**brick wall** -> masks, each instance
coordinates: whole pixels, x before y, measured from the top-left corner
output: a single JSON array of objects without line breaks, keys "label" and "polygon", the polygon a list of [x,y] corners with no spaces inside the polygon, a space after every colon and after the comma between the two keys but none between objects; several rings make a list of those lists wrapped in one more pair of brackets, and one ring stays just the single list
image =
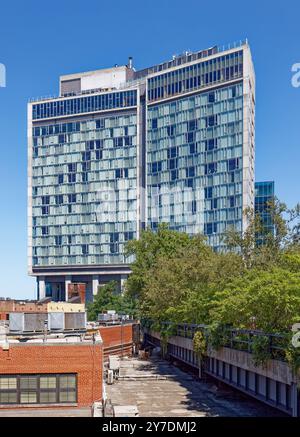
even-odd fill
[{"label": "brick wall", "polygon": [[122,326],[121,325],[113,326],[101,326],[99,329],[103,342],[104,354],[106,358],[109,354],[116,354],[120,355],[123,348],[123,353],[125,355],[131,355],[133,342],[132,332],[133,324],[126,324]]},{"label": "brick wall", "polygon": [[11,300],[0,300],[0,320],[7,320],[7,316],[12,312],[36,313],[46,313],[47,311],[47,304],[45,303],[43,304],[35,302],[26,302]]},{"label": "brick wall", "polygon": [[[77,344],[43,344],[35,345],[31,344],[23,345],[18,344],[14,345],[10,344],[10,347],[8,351],[0,349],[0,374],[40,374],[63,373],[73,373],[77,374],[78,388],[78,407],[91,406],[94,401],[102,399],[102,374],[103,352],[101,343],[91,344],[93,343],[81,343]],[[15,406],[5,406],[5,408],[15,408]],[[39,407],[38,403],[35,407]]]}]

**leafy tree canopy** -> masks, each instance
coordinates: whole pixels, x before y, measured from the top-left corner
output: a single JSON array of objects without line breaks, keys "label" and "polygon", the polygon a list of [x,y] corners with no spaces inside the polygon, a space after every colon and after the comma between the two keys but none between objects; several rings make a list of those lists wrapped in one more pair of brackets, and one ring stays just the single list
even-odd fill
[{"label": "leafy tree canopy", "polygon": [[88,305],[88,319],[92,321],[97,320],[98,314],[108,310],[114,310],[118,313],[127,314],[136,318],[137,312],[136,302],[127,295],[125,294],[121,294],[118,289],[118,285],[116,281],[112,281],[107,284],[98,288],[98,292],[94,299],[94,301]]},{"label": "leafy tree canopy", "polygon": [[264,229],[263,222],[250,208],[245,211],[245,216],[248,226],[242,235],[231,228],[224,235],[224,252],[214,252],[208,245],[204,236],[199,235],[191,237],[186,234],[170,230],[166,224],[160,225],[157,231],[145,230],[138,241],[130,241],[127,246],[127,255],[134,255],[135,261],[131,264],[132,272],[127,281],[125,299],[136,300],[141,316],[159,322],[165,321],[231,325],[237,328],[242,327],[250,328],[254,325],[259,329],[269,332],[288,331],[293,322],[300,320],[300,206],[290,209],[276,199],[268,203],[268,211],[274,223],[274,233]]}]

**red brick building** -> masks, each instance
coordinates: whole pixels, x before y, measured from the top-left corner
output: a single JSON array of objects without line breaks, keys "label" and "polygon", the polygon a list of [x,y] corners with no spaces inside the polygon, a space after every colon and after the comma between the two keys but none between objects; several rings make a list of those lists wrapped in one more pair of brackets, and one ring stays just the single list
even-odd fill
[{"label": "red brick building", "polygon": [[44,302],[39,301],[25,300],[25,301],[9,299],[0,299],[0,320],[7,321],[9,320],[9,315],[12,313],[38,313],[61,312],[82,312],[86,310],[84,304],[67,302],[60,302],[42,301]]},{"label": "red brick building", "polygon": [[126,323],[124,324],[101,326],[98,329],[103,342],[104,357],[107,359],[108,355],[115,354],[126,356],[132,355],[135,340],[134,339],[134,335],[135,329],[139,328],[139,324],[133,323]]},{"label": "red brick building", "polygon": [[83,407],[92,406],[93,402],[102,400],[103,356],[102,340],[96,336],[96,341],[88,340],[83,340],[79,337],[53,338],[49,337],[44,343],[42,338],[34,338],[27,341],[11,340],[0,341],[0,408],[51,407]]},{"label": "red brick building", "polygon": [[132,333],[133,325],[131,324],[127,324],[125,325],[121,325],[111,326],[113,325],[105,326],[100,326],[99,330],[103,343],[104,352],[104,356],[106,357],[111,354],[116,354],[120,355],[123,350],[123,355],[132,355],[133,339]]},{"label": "red brick building", "polygon": [[43,303],[36,301],[21,301],[10,299],[0,299],[0,320],[9,320],[9,313],[17,312],[32,313],[47,313],[47,303]]}]

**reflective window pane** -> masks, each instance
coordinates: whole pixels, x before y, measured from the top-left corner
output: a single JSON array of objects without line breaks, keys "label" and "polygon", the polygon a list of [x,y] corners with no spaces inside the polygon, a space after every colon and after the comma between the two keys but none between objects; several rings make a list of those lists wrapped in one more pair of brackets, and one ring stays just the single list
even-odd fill
[{"label": "reflective window pane", "polygon": [[69,392],[71,391],[68,391],[64,392],[60,392],[60,402],[76,402],[76,393],[75,391]]},{"label": "reflective window pane", "polygon": [[15,392],[5,392],[1,393],[0,391],[0,403],[16,403],[17,401],[17,393]]},{"label": "reflective window pane", "polygon": [[52,388],[56,388],[56,377],[54,376],[41,376],[40,379],[40,388],[43,389]]},{"label": "reflective window pane", "polygon": [[35,392],[23,391],[25,392],[21,392],[20,397],[20,402],[24,404],[29,403],[37,403],[37,393]]},{"label": "reflective window pane", "polygon": [[34,376],[25,376],[20,378],[20,388],[23,389],[36,389],[37,387],[37,378],[34,374]]},{"label": "reflective window pane", "polygon": [[45,391],[40,393],[40,403],[56,403],[56,392],[49,392]]},{"label": "reflective window pane", "polygon": [[76,377],[72,375],[67,375],[69,376],[61,376],[60,379],[60,388],[75,388],[76,386]]},{"label": "reflective window pane", "polygon": [[15,377],[0,377],[0,390],[11,389],[16,389],[17,385],[17,378]]}]

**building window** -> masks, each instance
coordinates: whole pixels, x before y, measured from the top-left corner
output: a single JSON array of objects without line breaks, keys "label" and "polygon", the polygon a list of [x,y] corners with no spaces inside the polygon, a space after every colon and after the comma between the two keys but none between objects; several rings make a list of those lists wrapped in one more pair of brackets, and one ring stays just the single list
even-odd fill
[{"label": "building window", "polygon": [[115,178],[118,179],[124,178],[128,178],[128,168],[124,168],[120,169],[116,169],[115,172]]},{"label": "building window", "polygon": [[20,403],[22,404],[26,404],[37,403],[37,378],[34,374],[33,376],[21,376],[20,379]]},{"label": "building window", "polygon": [[60,205],[63,204],[63,195],[56,195],[55,199],[56,205]]},{"label": "building window", "polygon": [[77,378],[75,374],[51,374],[49,375],[11,375],[0,376],[0,404],[34,404],[73,403],[77,402]]},{"label": "building window", "polygon": [[17,377],[6,376],[4,377],[0,377],[0,403],[6,403],[4,404],[16,403],[17,401],[16,388],[17,390]]},{"label": "building window", "polygon": [[237,158],[232,158],[234,159],[229,159],[228,162],[228,171],[233,171],[239,168],[239,159]]},{"label": "building window", "polygon": [[217,224],[215,223],[206,223],[204,226],[204,232],[206,235],[210,235],[217,232]]},{"label": "building window", "polygon": [[214,163],[205,164],[205,174],[208,175],[206,174],[211,174],[217,172],[217,163],[214,162]]},{"label": "building window", "polygon": [[87,244],[83,244],[82,247],[82,254],[84,255],[88,255],[89,251],[88,250],[88,246]]},{"label": "building window", "polygon": [[214,92],[210,92],[208,95],[208,99],[209,103],[214,103],[215,101],[215,94]]},{"label": "building window", "polygon": [[57,380],[56,376],[41,376],[40,379],[40,403],[54,403],[56,402],[57,392]]},{"label": "building window", "polygon": [[76,376],[74,375],[68,375],[62,376],[61,374],[59,384],[60,382],[59,393],[59,402],[76,402]]},{"label": "building window", "polygon": [[49,230],[48,226],[42,226],[42,236],[45,236],[49,234]]}]

